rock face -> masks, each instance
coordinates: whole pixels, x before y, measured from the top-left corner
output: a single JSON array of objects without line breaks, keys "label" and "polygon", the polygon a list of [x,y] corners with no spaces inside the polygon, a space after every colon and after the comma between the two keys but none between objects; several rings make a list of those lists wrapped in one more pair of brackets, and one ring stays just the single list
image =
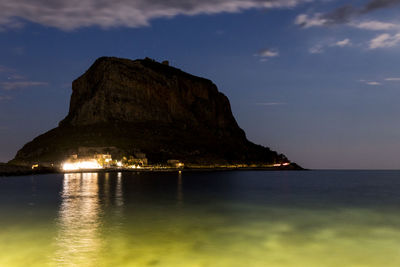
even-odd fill
[{"label": "rock face", "polygon": [[247,140],[244,132],[238,125],[232,113],[228,98],[218,91],[217,87],[209,80],[191,75],[168,65],[159,63],[147,58],[143,60],[133,60],[105,57],[101,57],[84,74],[73,82],[69,113],[60,123],[58,127],[36,138],[21,149],[12,162],[16,164],[30,164],[34,162],[59,162],[78,151],[95,151],[109,152],[115,157],[121,157],[125,155],[146,154],[150,163],[163,163],[170,159],[177,159],[186,163],[201,164],[225,164],[229,163],[262,164],[287,161],[285,157],[267,148],[254,144]]}]

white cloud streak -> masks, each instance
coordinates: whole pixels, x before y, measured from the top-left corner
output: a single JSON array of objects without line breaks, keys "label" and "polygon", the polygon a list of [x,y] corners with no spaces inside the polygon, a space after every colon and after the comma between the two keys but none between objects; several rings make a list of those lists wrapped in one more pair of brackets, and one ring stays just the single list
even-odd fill
[{"label": "white cloud streak", "polygon": [[[352,21],[344,24],[348,26],[356,28],[365,30],[382,31],[400,29],[400,24],[392,22],[384,22],[376,20],[370,20],[366,21]],[[320,27],[332,25],[328,19],[321,13],[316,13],[312,15],[301,14],[296,17],[294,24],[299,26],[303,28]]]},{"label": "white cloud streak", "polygon": [[367,85],[374,86],[379,86],[383,84],[380,82],[368,80],[362,79],[361,79],[358,81]]},{"label": "white cloud streak", "polygon": [[258,56],[263,57],[275,57],[279,56],[279,52],[274,50],[267,49],[263,49],[265,50],[260,51],[258,55]]},{"label": "white cloud streak", "polygon": [[158,18],[170,18],[179,15],[216,14],[224,12],[229,13],[239,12],[245,10],[267,8],[290,8],[304,2],[309,2],[313,0],[200,0],[120,0],[114,1],[92,0],[15,0],[11,1],[3,0],[0,3],[0,26],[6,27],[18,27],[20,22],[19,18],[32,22],[47,26],[58,28],[64,30],[73,30],[81,27],[98,26],[102,28],[108,28],[121,26],[130,27],[139,27],[148,25],[150,20]]},{"label": "white cloud streak", "polygon": [[301,14],[297,16],[295,20],[295,24],[300,26],[304,28],[316,27],[321,26],[325,26],[328,21],[322,17],[320,13],[317,13],[312,16],[308,16],[307,14]]},{"label": "white cloud streak", "polygon": [[262,62],[266,61],[270,58],[277,57],[279,56],[279,51],[275,50],[274,50],[267,48],[268,49],[264,49],[258,52],[255,56],[259,57]]},{"label": "white cloud streak", "polygon": [[400,81],[400,77],[391,77],[389,78],[385,78],[385,81]]},{"label": "white cloud streak", "polygon": [[349,46],[351,45],[351,43],[350,39],[346,38],[346,39],[339,41],[338,41],[333,45],[336,46],[342,47]]},{"label": "white cloud streak", "polygon": [[374,81],[370,81],[365,83],[368,85],[375,86],[381,85],[381,83]]},{"label": "white cloud streak", "polygon": [[373,20],[369,21],[366,21],[354,23],[350,23],[349,25],[356,28],[367,30],[380,31],[385,30],[389,30],[396,29],[400,28],[400,25],[394,23],[388,22],[384,22]]},{"label": "white cloud streak", "polygon": [[377,36],[371,40],[369,42],[369,49],[386,48],[395,46],[400,43],[400,33],[395,34],[393,35],[386,33],[385,33]]},{"label": "white cloud streak", "polygon": [[313,46],[309,49],[309,53],[314,54],[320,54],[326,51],[325,50],[325,49],[331,47],[341,47],[339,48],[347,47],[352,45],[351,41],[349,38],[345,38],[345,39],[333,42],[331,41],[328,42],[328,41],[322,43],[322,42]]}]

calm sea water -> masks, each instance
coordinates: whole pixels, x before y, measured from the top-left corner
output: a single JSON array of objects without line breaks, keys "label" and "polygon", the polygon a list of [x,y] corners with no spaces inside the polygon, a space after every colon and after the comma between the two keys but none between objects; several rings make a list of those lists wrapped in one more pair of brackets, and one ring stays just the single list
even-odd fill
[{"label": "calm sea water", "polygon": [[400,266],[400,171],[309,171],[299,172],[229,171],[223,172],[143,173],[114,173],[58,174],[18,177],[0,177],[0,266],[12,267],[17,266],[178,266],[297,266]]}]

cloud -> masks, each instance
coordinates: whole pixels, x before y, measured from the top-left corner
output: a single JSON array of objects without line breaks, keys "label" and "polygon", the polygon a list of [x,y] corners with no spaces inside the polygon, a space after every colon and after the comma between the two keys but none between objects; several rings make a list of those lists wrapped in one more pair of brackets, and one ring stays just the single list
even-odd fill
[{"label": "cloud", "polygon": [[239,12],[244,10],[260,8],[290,8],[304,2],[309,2],[312,0],[200,0],[120,0],[116,1],[82,0],[17,0],[7,1],[0,1],[0,26],[7,27],[15,27],[20,23],[21,19],[47,26],[58,28],[64,30],[73,30],[81,27],[98,26],[104,28],[123,26],[128,27],[138,27],[148,25],[150,20],[158,18],[169,18],[179,15],[216,14],[224,12],[228,13]]},{"label": "cloud", "polygon": [[[311,16],[304,14],[299,14],[294,23],[304,28],[307,28],[317,26],[325,26],[337,24],[349,23],[354,18],[368,13],[379,9],[388,8],[400,4],[400,0],[371,0],[365,5],[361,7],[356,7],[352,5],[347,4],[333,10],[333,11],[321,14],[322,13],[317,13]],[[376,25],[368,24],[363,27],[373,26],[378,27],[386,27],[389,25]]]},{"label": "cloud", "polygon": [[272,50],[268,49],[265,49],[261,51],[257,54],[261,57],[275,57],[279,56],[279,52],[277,51]]},{"label": "cloud", "polygon": [[273,50],[268,48],[260,51],[256,54],[255,55],[255,56],[260,57],[260,61],[267,61],[269,57],[270,58],[277,57],[279,56],[279,51],[275,50]]},{"label": "cloud", "polygon": [[381,83],[374,81],[370,81],[368,82],[364,82],[368,85],[376,86],[381,85]]},{"label": "cloud", "polygon": [[324,26],[327,22],[327,20],[321,17],[323,16],[319,13],[316,13],[311,17],[305,14],[301,14],[297,16],[295,20],[295,24],[300,26],[304,28],[308,28],[318,26]]},{"label": "cloud", "polygon": [[0,83],[0,87],[4,90],[13,90],[23,88],[38,86],[45,86],[49,84],[45,82],[27,81],[14,81],[12,82],[4,82]]},{"label": "cloud", "polygon": [[373,11],[377,9],[386,8],[399,4],[400,4],[400,0],[371,0],[363,9],[362,11],[363,13],[367,13]]},{"label": "cloud", "polygon": [[380,30],[389,30],[399,28],[400,25],[393,23],[384,22],[373,20],[369,21],[367,21],[356,23],[352,23],[349,25],[360,29],[371,30],[379,31]]},{"label": "cloud", "polygon": [[360,79],[359,82],[361,82],[367,85],[376,86],[381,85],[381,83],[376,81],[369,81],[364,79]]},{"label": "cloud", "polygon": [[345,5],[343,6],[338,8],[331,12],[327,13],[322,16],[327,22],[326,24],[334,24],[345,23],[349,22],[350,19],[357,14],[357,9],[354,7],[350,5]]},{"label": "cloud", "polygon": [[345,39],[337,41],[331,42],[333,41],[325,41],[327,42],[317,44],[313,46],[309,49],[309,53],[314,54],[320,54],[324,52],[325,50],[325,48],[334,47],[342,47],[340,48],[351,46],[352,44],[350,39],[349,38],[345,38]]},{"label": "cloud", "polygon": [[391,77],[389,78],[385,78],[385,81],[400,81],[400,77]]},{"label": "cloud", "polygon": [[318,44],[314,46],[309,49],[309,53],[314,54],[320,54],[324,52],[324,46],[320,44]]},{"label": "cloud", "polygon": [[400,0],[371,0],[365,5],[361,7],[355,7],[352,5],[345,5],[334,10],[324,15],[324,17],[328,20],[329,24],[333,24],[346,23],[351,19],[356,16],[358,16],[369,13],[376,10],[380,9],[387,8],[400,4]]},{"label": "cloud", "polygon": [[[24,88],[39,86],[45,86],[49,84],[46,82],[35,81],[29,80],[24,76],[18,73],[16,70],[0,65],[0,89],[8,91]],[[7,99],[3,96],[1,100],[5,100]]]},{"label": "cloud", "polygon": [[[0,32],[3,32],[7,30],[8,29],[18,29],[22,27],[23,27],[23,23],[14,19],[14,18],[4,16],[0,15]],[[4,3],[0,3],[0,7],[2,4]]]},{"label": "cloud", "polygon": [[338,41],[333,45],[336,46],[342,47],[349,46],[351,45],[351,43],[350,39],[346,38],[346,39],[339,41]]},{"label": "cloud", "polygon": [[400,33],[398,33],[393,35],[387,34],[389,33],[385,33],[377,36],[371,40],[369,42],[369,49],[386,48],[396,46],[400,41]]}]

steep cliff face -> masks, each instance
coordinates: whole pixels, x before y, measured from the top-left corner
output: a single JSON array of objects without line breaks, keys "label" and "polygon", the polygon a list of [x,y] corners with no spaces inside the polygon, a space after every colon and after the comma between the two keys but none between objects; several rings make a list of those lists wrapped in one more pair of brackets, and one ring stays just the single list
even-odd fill
[{"label": "steep cliff face", "polygon": [[148,59],[134,61],[126,59],[103,57],[97,60],[84,74],[73,82],[69,113],[65,119],[61,121],[58,127],[36,138],[21,149],[13,161],[14,163],[35,162],[58,162],[85,147],[103,150],[107,150],[115,156],[132,155],[139,152],[146,153],[150,163],[164,162],[169,159],[178,159],[188,163],[206,164],[215,163],[268,163],[286,161],[286,157],[261,146],[256,145],[248,141],[243,130],[239,128],[233,116],[228,98],[218,91],[217,87],[209,80],[191,75],[180,70]]},{"label": "steep cliff face", "polygon": [[218,91],[216,86],[209,80],[190,75],[170,66],[158,63],[150,59],[132,61],[127,59],[111,58],[99,58],[86,73],[73,82],[73,91],[70,104],[70,110],[68,116],[61,122],[59,126],[82,126],[123,122],[132,124],[141,123],[168,124],[178,125],[182,128],[206,128],[221,135],[235,135],[244,137],[244,133],[238,126],[232,114],[228,98]]}]

